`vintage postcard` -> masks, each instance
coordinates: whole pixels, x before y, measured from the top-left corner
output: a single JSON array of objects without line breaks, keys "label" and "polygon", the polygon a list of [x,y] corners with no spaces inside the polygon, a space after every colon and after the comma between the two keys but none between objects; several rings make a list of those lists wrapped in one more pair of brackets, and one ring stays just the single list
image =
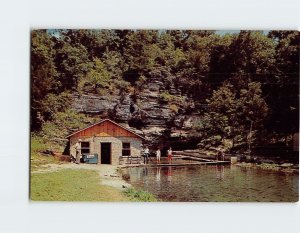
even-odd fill
[{"label": "vintage postcard", "polygon": [[31,132],[30,199],[34,201],[46,201],[163,202],[297,202],[299,197],[299,54],[300,35],[298,31],[253,31],[237,30],[233,31],[207,30],[104,30],[32,29],[31,34]]}]

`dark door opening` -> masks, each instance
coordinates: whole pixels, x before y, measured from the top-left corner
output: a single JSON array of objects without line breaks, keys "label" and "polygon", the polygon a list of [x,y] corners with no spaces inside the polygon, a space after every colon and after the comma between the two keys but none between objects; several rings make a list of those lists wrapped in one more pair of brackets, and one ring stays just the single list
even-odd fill
[{"label": "dark door opening", "polygon": [[111,143],[101,143],[101,164],[111,164]]}]

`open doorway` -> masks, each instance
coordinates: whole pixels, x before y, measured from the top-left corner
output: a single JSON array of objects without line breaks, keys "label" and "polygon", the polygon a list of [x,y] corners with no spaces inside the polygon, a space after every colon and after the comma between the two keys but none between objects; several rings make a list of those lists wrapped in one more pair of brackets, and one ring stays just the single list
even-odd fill
[{"label": "open doorway", "polygon": [[101,143],[101,164],[111,164],[111,143]]}]

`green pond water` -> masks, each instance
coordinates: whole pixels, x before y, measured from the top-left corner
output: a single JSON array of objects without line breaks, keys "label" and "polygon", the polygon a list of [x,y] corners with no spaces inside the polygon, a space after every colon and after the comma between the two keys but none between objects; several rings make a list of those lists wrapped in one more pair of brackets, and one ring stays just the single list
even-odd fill
[{"label": "green pond water", "polygon": [[153,194],[159,199],[163,201],[186,202],[218,202],[222,201],[227,202],[294,202],[298,201],[299,185],[299,178],[298,174],[294,174],[275,171],[269,171],[256,168],[246,168],[233,165],[191,165],[193,166],[165,167],[134,167],[123,169],[122,173],[129,177],[129,182],[136,188],[145,190]]}]

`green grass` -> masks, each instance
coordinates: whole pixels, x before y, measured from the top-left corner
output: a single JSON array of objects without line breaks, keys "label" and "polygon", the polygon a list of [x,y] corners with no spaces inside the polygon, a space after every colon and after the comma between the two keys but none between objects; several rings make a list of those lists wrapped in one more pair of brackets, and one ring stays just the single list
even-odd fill
[{"label": "green grass", "polygon": [[130,200],[134,201],[147,202],[156,202],[157,200],[152,194],[146,191],[141,190],[137,190],[133,188],[129,188],[122,192],[124,192],[126,196],[130,198]]},{"label": "green grass", "polygon": [[52,155],[46,156],[48,155],[44,155],[40,152],[47,150],[46,149],[50,148],[51,145],[48,145],[40,138],[34,136],[32,137],[31,138],[31,161],[30,165],[31,167],[31,171],[37,170],[41,168],[41,165],[52,164],[59,164],[64,163],[51,156]]},{"label": "green grass", "polygon": [[34,201],[104,201],[109,202],[116,201],[114,202],[125,201],[156,201],[152,194],[141,190],[136,190],[132,188],[127,189],[124,191],[109,186],[101,185],[99,175],[97,171],[80,169],[79,170],[73,169],[64,169],[56,171],[47,171],[40,173],[36,173],[34,171],[46,169],[48,164],[62,164],[63,162],[58,160],[52,156],[44,156],[41,152],[52,146],[47,144],[44,140],[38,137],[31,137],[31,169],[30,192],[30,198]]},{"label": "green grass", "polygon": [[82,170],[65,169],[54,172],[46,173],[31,173],[31,190],[30,194],[31,200],[36,201],[105,201],[109,202],[114,201],[129,201],[132,200],[122,193],[122,191],[112,187],[100,185],[100,179],[98,174],[96,171],[88,170]]}]

